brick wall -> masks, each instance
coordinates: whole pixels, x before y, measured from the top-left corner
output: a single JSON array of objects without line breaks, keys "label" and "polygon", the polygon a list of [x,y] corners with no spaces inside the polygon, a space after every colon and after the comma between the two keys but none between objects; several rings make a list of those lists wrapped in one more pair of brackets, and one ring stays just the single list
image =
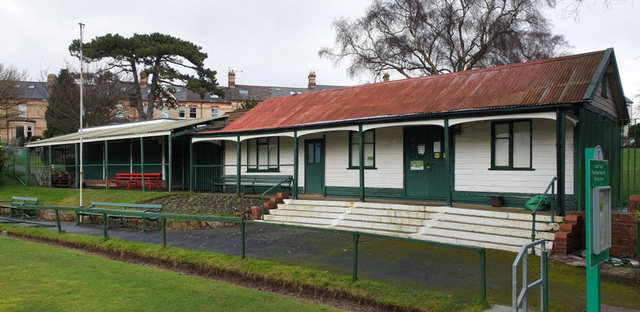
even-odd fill
[{"label": "brick wall", "polygon": [[[640,196],[630,196],[630,213],[612,213],[612,246],[610,250],[610,255],[620,257],[631,257],[637,255],[637,222],[635,219],[635,213],[640,202]],[[585,212],[571,212],[565,219],[564,223],[560,225],[560,231],[555,233],[554,252],[560,254],[566,254],[585,249]]]}]

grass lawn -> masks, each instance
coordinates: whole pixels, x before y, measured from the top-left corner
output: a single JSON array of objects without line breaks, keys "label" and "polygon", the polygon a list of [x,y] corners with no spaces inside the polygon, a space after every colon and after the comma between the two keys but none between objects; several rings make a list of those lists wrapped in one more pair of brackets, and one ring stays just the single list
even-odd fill
[{"label": "grass lawn", "polygon": [[48,246],[0,237],[0,262],[4,264],[0,274],[0,287],[3,291],[0,297],[0,311],[191,311],[340,311],[331,308],[297,300],[201,278],[169,272],[111,260]]}]

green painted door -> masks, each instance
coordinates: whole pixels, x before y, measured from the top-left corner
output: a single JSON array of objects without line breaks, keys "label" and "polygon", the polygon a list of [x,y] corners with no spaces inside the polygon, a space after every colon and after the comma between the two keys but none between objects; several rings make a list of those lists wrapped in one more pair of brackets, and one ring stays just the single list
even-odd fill
[{"label": "green painted door", "polygon": [[323,194],[324,180],[324,140],[319,139],[305,140],[305,193],[318,194]]},{"label": "green painted door", "polygon": [[422,127],[412,127],[404,129],[404,150],[405,196],[411,198],[438,200],[446,199],[447,189],[447,172],[445,166],[445,158],[447,155],[444,149],[444,128],[437,126],[426,126]]}]

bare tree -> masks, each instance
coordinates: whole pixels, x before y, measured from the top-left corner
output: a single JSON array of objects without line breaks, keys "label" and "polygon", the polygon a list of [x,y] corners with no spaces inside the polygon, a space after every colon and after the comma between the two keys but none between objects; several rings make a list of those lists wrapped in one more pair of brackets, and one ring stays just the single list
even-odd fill
[{"label": "bare tree", "polygon": [[343,60],[351,61],[347,71],[351,77],[364,73],[372,73],[378,77],[385,71],[395,71],[406,77],[423,76],[546,58],[561,54],[568,45],[564,38],[550,33],[547,19],[540,12],[541,6],[554,4],[550,2],[528,0],[375,0],[362,17],[356,20],[342,19],[336,21],[333,26],[336,32],[335,48],[324,47],[318,54],[337,63]]},{"label": "bare tree", "polygon": [[17,117],[19,113],[19,105],[25,101],[22,98],[26,91],[20,82],[24,81],[26,78],[26,72],[21,72],[13,66],[8,67],[0,63],[0,119],[7,131],[7,140],[10,136],[9,121],[12,119]]}]

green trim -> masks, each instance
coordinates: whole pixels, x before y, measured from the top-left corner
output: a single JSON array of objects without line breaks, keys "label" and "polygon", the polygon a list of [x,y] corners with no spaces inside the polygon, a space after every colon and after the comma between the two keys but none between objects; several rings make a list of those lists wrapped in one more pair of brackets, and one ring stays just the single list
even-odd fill
[{"label": "green trim", "polygon": [[[367,170],[376,170],[379,168],[375,167],[370,167],[366,166],[362,169]],[[358,170],[361,168],[357,167],[347,167],[346,170]]]},{"label": "green trim", "polygon": [[[516,120],[506,120],[492,121],[491,126],[491,165],[490,170],[535,170],[532,168],[533,154],[533,123],[531,119],[518,119]],[[529,167],[514,167],[513,160],[514,162],[514,123],[523,123],[528,121],[529,125]],[[499,140],[508,140],[508,166],[495,166],[496,150],[496,141]],[[508,138],[496,138],[496,125],[508,125]]]},{"label": "green trim", "polygon": [[[363,147],[367,145],[373,145],[373,165],[369,166],[364,166],[364,169],[376,169],[376,141],[375,137],[376,137],[375,129],[370,129],[372,130],[363,131],[363,143]],[[359,141],[355,142],[353,140],[353,135],[360,133],[355,131],[348,131],[349,141],[349,162],[348,160],[349,165],[347,169],[358,169],[361,167],[358,165],[354,165],[352,161],[353,159],[354,148],[357,148],[359,151]],[[371,142],[366,142],[364,139],[365,133],[372,133],[373,135]]]},{"label": "green trim", "polygon": [[605,53],[588,87],[583,97],[583,100],[587,100],[591,103],[595,97],[597,90],[600,85],[603,76],[608,66],[611,62],[611,57],[613,53],[613,48],[608,48]]},{"label": "green trim", "polygon": [[488,170],[495,171],[534,171],[537,169],[531,168],[518,168],[500,167],[494,167],[492,168],[488,168]]},{"label": "green trim", "polygon": [[279,168],[275,168],[273,169],[247,169],[246,172],[276,172],[280,172],[280,170]]},{"label": "green trim", "polygon": [[[500,196],[504,198],[504,202],[503,206],[508,207],[524,208],[527,201],[536,195],[539,195],[536,193],[515,193],[493,192],[482,192],[460,191],[455,191],[455,197],[457,203],[485,205],[491,205],[491,196]],[[565,205],[566,211],[572,211],[578,209],[575,201],[576,197],[575,195],[565,195]]]}]

